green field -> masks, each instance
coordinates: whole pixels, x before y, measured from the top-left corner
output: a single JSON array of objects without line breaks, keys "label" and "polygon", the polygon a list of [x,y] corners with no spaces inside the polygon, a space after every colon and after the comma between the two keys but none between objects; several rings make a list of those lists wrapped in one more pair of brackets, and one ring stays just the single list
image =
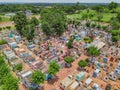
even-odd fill
[{"label": "green field", "polygon": [[[97,17],[98,13],[96,11],[92,10],[89,11],[89,13],[87,13],[87,10],[84,10],[82,11],[78,14],[67,15],[67,18],[74,19],[79,20],[77,19],[82,20],[82,16],[84,16],[86,14],[92,13],[93,15],[93,17],[89,19],[88,17],[88,20],[92,20],[97,21],[98,20]],[[111,18],[116,16],[116,14],[108,13],[99,13],[104,17],[100,20],[103,22],[109,22]]]},{"label": "green field", "polygon": [[9,22],[10,21],[10,17],[7,17],[3,15],[0,15],[0,22]]}]

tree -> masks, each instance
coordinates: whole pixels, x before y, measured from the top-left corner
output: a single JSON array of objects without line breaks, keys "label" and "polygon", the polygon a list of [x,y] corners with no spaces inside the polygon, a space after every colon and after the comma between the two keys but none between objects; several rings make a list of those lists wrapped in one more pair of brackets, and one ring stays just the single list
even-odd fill
[{"label": "tree", "polygon": [[[45,9],[41,12],[41,16],[42,26],[41,24],[43,32],[47,35],[51,36],[55,36],[58,35],[59,36],[63,34],[65,30],[66,26],[66,17],[64,13],[65,12],[60,11],[62,10],[55,9],[57,10],[49,9]],[[46,24],[47,26],[48,27],[45,26]]]},{"label": "tree", "polygon": [[91,26],[93,28],[97,27],[96,26],[96,23],[92,23]]},{"label": "tree", "polygon": [[18,90],[18,79],[17,79],[14,77],[10,75],[11,76],[7,75],[4,79],[4,85],[2,86],[2,90]]},{"label": "tree", "polygon": [[26,26],[27,22],[27,18],[25,14],[23,13],[19,13],[21,12],[18,13],[15,15],[13,21],[14,19],[15,26],[19,33],[22,34],[22,29]]},{"label": "tree", "polygon": [[44,83],[45,79],[45,74],[38,70],[37,70],[33,72],[32,75],[32,83],[39,84]]},{"label": "tree", "polygon": [[22,71],[23,66],[21,62],[20,64],[16,65],[15,65],[14,69],[15,67],[15,70],[20,71]]},{"label": "tree", "polygon": [[34,25],[26,25],[22,30],[22,35],[27,38],[28,41],[33,40],[34,36],[35,29],[34,31],[35,28]]},{"label": "tree", "polygon": [[105,90],[111,90],[111,84],[107,84],[105,88]]},{"label": "tree", "polygon": [[0,28],[0,30],[1,32],[3,28]]},{"label": "tree", "polygon": [[78,63],[79,67],[84,68],[86,65],[87,67],[88,62],[85,60],[80,60]]},{"label": "tree", "polygon": [[90,22],[87,22],[86,25],[88,27],[90,27]]},{"label": "tree", "polygon": [[30,24],[33,24],[35,26],[39,25],[39,20],[37,18],[33,17],[32,17],[30,21]]},{"label": "tree", "polygon": [[118,19],[114,18],[113,18],[110,23],[112,27],[112,29],[117,30],[119,30],[120,26]]},{"label": "tree", "polygon": [[109,9],[112,10],[116,8],[117,8],[118,4],[115,2],[111,2],[108,6]]},{"label": "tree", "polygon": [[5,62],[4,59],[5,61],[4,56],[0,55],[0,80],[1,90],[18,90],[18,79],[17,79],[14,77],[12,75],[8,66]]},{"label": "tree", "polygon": [[102,5],[95,5],[97,6],[93,6],[92,9],[99,13],[103,12],[104,8]]},{"label": "tree", "polygon": [[97,17],[98,21],[102,21],[101,20],[103,17],[103,15],[99,13],[98,13]]},{"label": "tree", "polygon": [[115,42],[119,41],[120,36],[119,38],[119,36],[112,36],[112,41]]},{"label": "tree", "polygon": [[11,28],[11,26],[7,26],[6,29],[10,30]]},{"label": "tree", "polygon": [[56,73],[60,70],[60,66],[55,62],[57,61],[54,61],[50,62],[50,64],[48,68],[48,73],[51,75],[56,75]]},{"label": "tree", "polygon": [[71,37],[68,42],[67,45],[67,46],[69,49],[73,47],[73,43],[74,39],[75,38]]},{"label": "tree", "polygon": [[67,66],[71,66],[71,64],[74,60],[73,57],[69,56],[68,56],[64,58],[64,60],[67,64]]},{"label": "tree", "polygon": [[93,56],[99,55],[100,53],[97,47],[93,46],[89,46],[91,47],[87,48],[88,53]]},{"label": "tree", "polygon": [[89,14],[86,13],[82,14],[82,19],[85,20],[83,19],[88,19],[88,15]]},{"label": "tree", "polygon": [[42,25],[43,32],[48,36],[51,36],[52,34],[50,26],[48,22],[43,22]]},{"label": "tree", "polygon": [[120,12],[118,12],[117,15],[117,17],[116,17],[120,23]]},{"label": "tree", "polygon": [[0,17],[0,22],[2,22],[2,17]]},{"label": "tree", "polygon": [[101,25],[99,24],[96,26],[99,30],[101,27]]}]

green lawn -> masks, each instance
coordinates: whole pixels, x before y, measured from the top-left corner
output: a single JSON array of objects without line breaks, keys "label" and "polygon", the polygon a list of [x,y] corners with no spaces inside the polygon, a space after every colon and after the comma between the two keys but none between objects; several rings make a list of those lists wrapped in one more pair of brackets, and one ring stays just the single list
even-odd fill
[{"label": "green lawn", "polygon": [[[84,10],[80,13],[78,14],[67,15],[67,18],[74,19],[78,19],[76,20],[80,19],[81,20],[83,15],[88,13],[86,12],[88,11]],[[116,16],[116,14],[108,13],[101,13],[103,16],[104,17],[100,20],[103,22],[109,22],[111,18]],[[99,13],[95,12],[97,11],[91,10],[88,12],[94,14],[93,18],[90,19],[96,21],[97,21],[97,14]]]},{"label": "green lawn", "polygon": [[10,18],[3,15],[0,15],[1,19],[2,18],[1,22],[9,22],[10,20]]}]

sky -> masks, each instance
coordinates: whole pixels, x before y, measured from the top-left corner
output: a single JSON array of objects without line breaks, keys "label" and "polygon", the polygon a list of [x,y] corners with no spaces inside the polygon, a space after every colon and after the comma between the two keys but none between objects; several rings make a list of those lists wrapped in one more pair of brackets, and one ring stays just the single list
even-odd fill
[{"label": "sky", "polygon": [[110,3],[112,1],[120,3],[120,0],[0,0],[0,2],[29,2],[27,3],[33,2],[37,2],[35,3],[40,2],[54,3],[74,3],[78,2],[83,3]]}]

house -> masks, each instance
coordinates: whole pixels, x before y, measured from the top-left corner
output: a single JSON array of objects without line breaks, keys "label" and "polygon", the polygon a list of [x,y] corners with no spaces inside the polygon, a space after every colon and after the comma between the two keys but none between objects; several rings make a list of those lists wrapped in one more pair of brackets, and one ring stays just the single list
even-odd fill
[{"label": "house", "polygon": [[69,90],[76,90],[79,86],[80,84],[76,81],[75,80],[69,88]]},{"label": "house", "polygon": [[93,80],[90,78],[89,78],[85,81],[84,86],[87,87],[88,87]]},{"label": "house", "polygon": [[68,77],[65,78],[65,79],[60,82],[60,87],[64,90],[68,90],[69,86],[73,83],[73,80]]},{"label": "house", "polygon": [[82,81],[85,76],[85,72],[80,72],[80,73],[76,75],[76,80],[80,82],[81,81]]}]

